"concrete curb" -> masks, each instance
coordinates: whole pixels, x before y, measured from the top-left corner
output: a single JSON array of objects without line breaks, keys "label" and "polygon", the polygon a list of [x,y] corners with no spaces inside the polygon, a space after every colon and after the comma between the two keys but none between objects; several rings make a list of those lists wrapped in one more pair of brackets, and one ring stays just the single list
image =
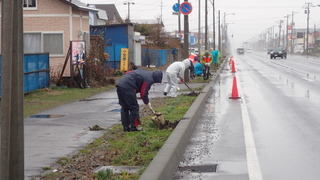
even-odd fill
[{"label": "concrete curb", "polygon": [[193,132],[193,130],[202,114],[202,112],[207,100],[213,92],[213,88],[214,84],[218,81],[221,72],[226,63],[228,58],[226,58],[221,65],[217,72],[215,77],[210,82],[203,90],[203,93],[200,93],[189,109],[184,116],[157,154],[150,164],[138,180],[163,180],[172,179],[173,173],[175,172],[191,136]]}]

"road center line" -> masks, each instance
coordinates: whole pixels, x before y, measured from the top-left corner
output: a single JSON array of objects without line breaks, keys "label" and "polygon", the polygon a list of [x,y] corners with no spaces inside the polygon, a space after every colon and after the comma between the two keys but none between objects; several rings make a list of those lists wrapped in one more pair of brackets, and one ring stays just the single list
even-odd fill
[{"label": "road center line", "polygon": [[252,130],[249,116],[245,99],[241,88],[240,81],[236,82],[238,83],[239,94],[241,98],[241,106],[242,118],[244,130],[244,134],[246,150],[247,163],[248,169],[249,179],[252,180],[263,180],[262,176],[259,162],[257,154]]}]

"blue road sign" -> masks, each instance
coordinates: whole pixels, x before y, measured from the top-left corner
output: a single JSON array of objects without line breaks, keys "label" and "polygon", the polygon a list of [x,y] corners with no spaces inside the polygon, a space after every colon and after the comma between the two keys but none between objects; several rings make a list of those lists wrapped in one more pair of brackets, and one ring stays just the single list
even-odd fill
[{"label": "blue road sign", "polygon": [[185,15],[187,15],[191,13],[192,11],[192,6],[189,2],[185,2],[181,4],[180,7],[180,12]]},{"label": "blue road sign", "polygon": [[180,4],[179,3],[175,3],[172,8],[174,12],[179,12],[180,6]]}]

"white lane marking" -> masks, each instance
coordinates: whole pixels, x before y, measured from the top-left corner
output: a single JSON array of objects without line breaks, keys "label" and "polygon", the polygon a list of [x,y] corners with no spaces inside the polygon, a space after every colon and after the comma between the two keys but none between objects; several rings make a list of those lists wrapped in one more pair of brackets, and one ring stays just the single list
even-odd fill
[{"label": "white lane marking", "polygon": [[239,91],[239,94],[241,98],[241,106],[242,118],[244,130],[244,134],[246,150],[247,162],[249,178],[251,180],[263,180],[262,175],[258,158],[255,144],[252,130],[249,116],[246,103],[244,96],[242,92],[242,89],[240,85],[240,81],[237,80],[238,87]]}]

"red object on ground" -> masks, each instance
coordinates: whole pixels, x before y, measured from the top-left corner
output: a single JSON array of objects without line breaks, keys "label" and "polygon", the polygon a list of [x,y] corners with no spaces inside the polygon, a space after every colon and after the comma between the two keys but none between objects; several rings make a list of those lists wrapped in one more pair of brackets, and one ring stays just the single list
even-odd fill
[{"label": "red object on ground", "polygon": [[235,64],[233,59],[231,63],[232,65],[232,73],[235,73],[236,72],[235,68]]},{"label": "red object on ground", "polygon": [[232,96],[228,98],[233,99],[237,99],[241,98],[240,96],[239,98],[237,86],[236,76],[234,76],[233,83],[232,91],[231,95]]}]

